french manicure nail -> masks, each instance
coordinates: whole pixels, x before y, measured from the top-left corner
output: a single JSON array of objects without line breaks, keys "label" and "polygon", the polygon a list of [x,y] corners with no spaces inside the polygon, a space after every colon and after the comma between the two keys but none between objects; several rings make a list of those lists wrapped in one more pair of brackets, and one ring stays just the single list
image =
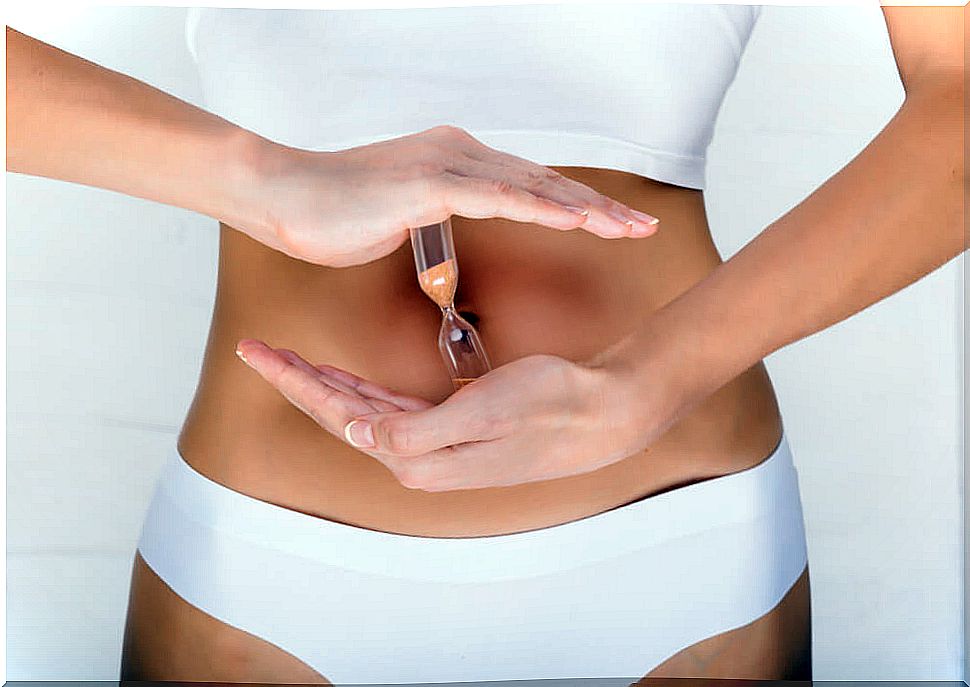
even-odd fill
[{"label": "french manicure nail", "polygon": [[344,435],[348,443],[358,448],[369,448],[374,446],[374,439],[372,427],[369,422],[362,420],[352,420],[344,427]]},{"label": "french manicure nail", "polygon": [[628,216],[616,210],[611,209],[606,213],[613,219],[620,223],[629,225],[631,221]]},{"label": "french manicure nail", "polygon": [[583,208],[575,206],[567,205],[563,205],[564,208],[571,212],[585,216],[589,216],[590,212],[588,208]]},{"label": "french manicure nail", "polygon": [[639,237],[644,237],[652,235],[656,233],[658,229],[658,223],[651,224],[637,223],[633,231],[633,235]]},{"label": "french manicure nail", "polygon": [[631,210],[632,215],[639,221],[645,224],[651,225],[655,225],[659,223],[659,219],[648,214],[635,210]]},{"label": "french manicure nail", "polygon": [[242,351],[237,348],[235,351],[236,355],[246,364],[251,366],[251,364],[242,352]]}]

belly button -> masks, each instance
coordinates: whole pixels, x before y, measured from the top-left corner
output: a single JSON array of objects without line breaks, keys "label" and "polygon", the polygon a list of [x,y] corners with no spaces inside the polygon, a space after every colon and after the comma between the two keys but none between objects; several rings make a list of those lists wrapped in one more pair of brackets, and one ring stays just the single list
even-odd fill
[{"label": "belly button", "polygon": [[473,326],[477,326],[481,318],[473,311],[467,308],[458,308],[457,311],[460,316]]}]

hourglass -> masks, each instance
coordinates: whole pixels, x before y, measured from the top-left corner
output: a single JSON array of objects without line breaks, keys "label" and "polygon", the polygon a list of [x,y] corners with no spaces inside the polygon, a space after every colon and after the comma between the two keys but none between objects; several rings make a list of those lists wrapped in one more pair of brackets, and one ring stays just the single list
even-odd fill
[{"label": "hourglass", "polygon": [[410,234],[419,284],[423,292],[441,308],[443,317],[438,337],[438,346],[456,390],[488,372],[491,366],[480,338],[473,325],[459,315],[454,306],[454,301],[458,280],[458,268],[454,246],[450,217],[443,222],[410,229]]}]

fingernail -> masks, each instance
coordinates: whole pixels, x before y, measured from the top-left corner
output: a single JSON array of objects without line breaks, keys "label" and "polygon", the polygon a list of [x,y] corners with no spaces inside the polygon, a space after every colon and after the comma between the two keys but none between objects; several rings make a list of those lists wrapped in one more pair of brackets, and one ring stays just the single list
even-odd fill
[{"label": "fingernail", "polygon": [[374,440],[373,431],[370,423],[363,420],[352,420],[344,427],[344,435],[348,443],[358,448],[368,448],[374,446]]},{"label": "fingernail", "polygon": [[248,365],[252,366],[251,364],[242,352],[242,351],[237,348],[235,351],[236,355],[245,363]]},{"label": "fingernail", "polygon": [[639,221],[646,224],[651,225],[657,225],[661,221],[657,218],[645,213],[635,210],[631,209],[631,214]]},{"label": "fingernail", "polygon": [[629,226],[630,220],[628,216],[616,210],[611,209],[607,213],[610,217],[619,222],[625,224]]},{"label": "fingernail", "polygon": [[563,205],[562,207],[571,212],[584,216],[588,216],[590,212],[588,208],[583,208],[575,206],[567,205]]},{"label": "fingernail", "polygon": [[649,224],[637,223],[632,232],[633,236],[638,237],[646,237],[655,234],[658,230],[658,224]]}]

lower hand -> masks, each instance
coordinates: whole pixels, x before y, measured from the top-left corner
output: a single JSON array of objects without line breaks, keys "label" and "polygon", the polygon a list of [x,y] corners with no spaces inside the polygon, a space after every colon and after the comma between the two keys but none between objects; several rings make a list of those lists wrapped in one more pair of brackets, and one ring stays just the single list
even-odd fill
[{"label": "lower hand", "polygon": [[313,152],[266,143],[250,156],[258,159],[255,187],[246,202],[251,208],[235,213],[256,219],[231,220],[234,226],[267,245],[298,259],[334,267],[362,264],[389,255],[408,238],[408,228],[438,223],[453,215],[475,218],[499,217],[564,230],[580,228],[605,238],[642,237],[656,232],[657,219],[631,209],[551,169],[493,149],[456,127],[440,126],[418,133],[336,152]]},{"label": "lower hand", "polygon": [[587,473],[618,461],[651,444],[672,421],[672,413],[647,411],[634,384],[604,366],[577,364],[552,355],[530,355],[495,369],[436,405],[419,398],[398,393],[331,366],[310,364],[291,351],[276,351],[259,342],[244,339],[236,349],[240,356],[289,400],[329,432],[383,463],[404,486],[427,491],[440,491],[506,486]]}]

